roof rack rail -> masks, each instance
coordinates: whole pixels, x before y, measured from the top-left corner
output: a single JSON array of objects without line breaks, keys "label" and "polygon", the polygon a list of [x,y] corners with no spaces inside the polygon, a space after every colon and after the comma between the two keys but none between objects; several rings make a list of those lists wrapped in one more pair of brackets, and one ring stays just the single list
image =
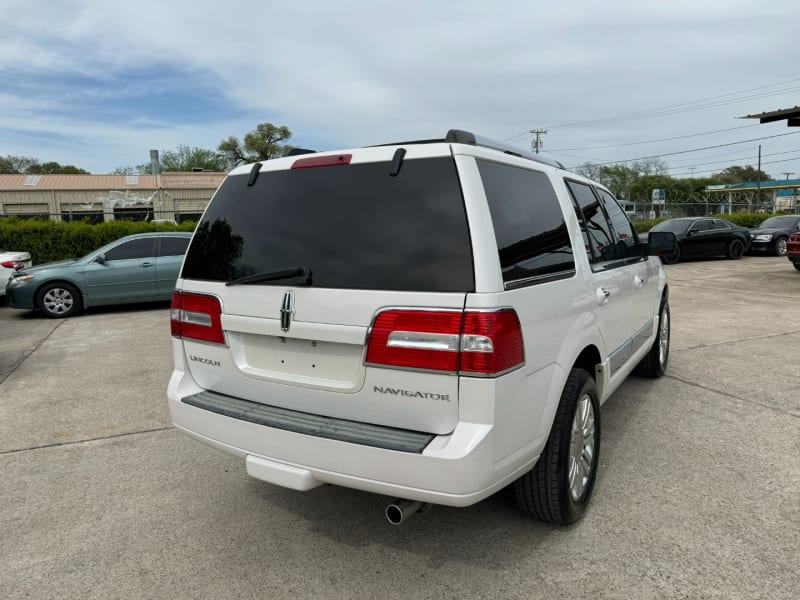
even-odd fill
[{"label": "roof rack rail", "polygon": [[445,137],[445,141],[449,143],[459,143],[495,149],[505,153],[563,169],[567,168],[559,161],[521,150],[513,146],[497,141],[491,139],[478,136],[471,132],[454,129],[450,129]]}]

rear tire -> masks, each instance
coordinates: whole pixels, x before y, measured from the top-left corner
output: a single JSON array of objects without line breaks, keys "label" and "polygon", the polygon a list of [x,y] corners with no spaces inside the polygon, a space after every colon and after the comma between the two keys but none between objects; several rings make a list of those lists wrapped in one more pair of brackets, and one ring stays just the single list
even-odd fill
[{"label": "rear tire", "polygon": [[800,263],[794,262],[793,265],[796,270],[800,271]]},{"label": "rear tire", "polygon": [[636,367],[634,372],[638,375],[651,378],[658,378],[665,374],[668,362],[669,354],[670,332],[670,310],[666,298],[662,299],[659,314],[659,320],[658,333],[650,350]]},{"label": "rear tire", "polygon": [[55,282],[44,285],[37,295],[37,306],[44,315],[50,318],[63,318],[70,317],[78,313],[82,307],[82,300],[79,290],[69,283]]},{"label": "rear tire", "polygon": [[590,499],[595,482],[600,448],[600,422],[599,401],[595,381],[585,370],[576,368],[571,371],[564,388],[546,446],[533,469],[518,479],[513,485],[518,508],[525,514],[550,523],[565,525],[575,522],[583,516]]},{"label": "rear tire", "polygon": [[738,239],[734,239],[729,243],[727,251],[727,258],[733,260],[737,260],[741,258],[744,253],[745,247],[743,242]]}]

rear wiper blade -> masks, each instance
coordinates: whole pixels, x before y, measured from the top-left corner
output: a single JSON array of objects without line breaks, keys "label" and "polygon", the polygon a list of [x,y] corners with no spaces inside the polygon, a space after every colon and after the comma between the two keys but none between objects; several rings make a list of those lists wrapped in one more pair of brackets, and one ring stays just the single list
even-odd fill
[{"label": "rear wiper blade", "polygon": [[312,270],[306,267],[292,267],[284,269],[274,270],[254,274],[235,279],[226,283],[226,286],[273,281],[285,279],[290,279],[298,277],[302,277],[303,281],[300,285],[312,285]]}]

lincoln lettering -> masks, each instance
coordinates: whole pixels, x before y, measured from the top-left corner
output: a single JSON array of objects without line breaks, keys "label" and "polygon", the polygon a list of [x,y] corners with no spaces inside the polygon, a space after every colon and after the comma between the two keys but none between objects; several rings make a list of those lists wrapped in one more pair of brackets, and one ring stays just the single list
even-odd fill
[{"label": "lincoln lettering", "polygon": [[408,390],[396,388],[374,386],[374,392],[380,394],[419,398],[449,402],[450,398],[448,394],[431,393],[425,392]]},{"label": "lincoln lettering", "polygon": [[221,366],[221,363],[219,361],[193,355],[190,355],[190,359],[193,361],[200,362],[200,363],[212,366]]}]

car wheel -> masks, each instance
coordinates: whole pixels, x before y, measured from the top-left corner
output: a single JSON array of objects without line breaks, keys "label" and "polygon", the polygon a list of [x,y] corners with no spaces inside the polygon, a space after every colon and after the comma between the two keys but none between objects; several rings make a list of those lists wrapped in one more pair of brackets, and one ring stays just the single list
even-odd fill
[{"label": "car wheel", "polygon": [[47,317],[54,318],[63,318],[72,316],[79,312],[82,306],[82,300],[79,292],[72,284],[57,282],[44,285],[38,294],[37,306]]},{"label": "car wheel", "polygon": [[584,514],[592,493],[596,476],[600,446],[600,419],[598,395],[594,379],[584,369],[572,369],[564,387],[547,443],[534,468],[516,481],[514,487],[517,504],[522,513],[547,522],[563,525],[575,522]]},{"label": "car wheel", "polygon": [[787,250],[787,238],[783,237],[780,237],[775,241],[773,251],[774,255],[779,256],[786,256]]},{"label": "car wheel", "polygon": [[729,259],[736,260],[740,259],[744,253],[745,247],[743,242],[738,239],[734,239],[729,243],[727,251],[727,256]]},{"label": "car wheel", "polygon": [[655,378],[663,376],[665,374],[669,356],[670,336],[670,310],[666,298],[662,299],[659,314],[659,323],[657,335],[651,348],[635,369],[635,374],[645,377]]},{"label": "car wheel", "polygon": [[793,265],[796,270],[800,271],[800,263],[794,262]]},{"label": "car wheel", "polygon": [[670,255],[664,255],[660,257],[663,264],[667,264],[669,265],[677,263],[679,261],[681,253],[680,246],[677,246],[676,252]]}]

